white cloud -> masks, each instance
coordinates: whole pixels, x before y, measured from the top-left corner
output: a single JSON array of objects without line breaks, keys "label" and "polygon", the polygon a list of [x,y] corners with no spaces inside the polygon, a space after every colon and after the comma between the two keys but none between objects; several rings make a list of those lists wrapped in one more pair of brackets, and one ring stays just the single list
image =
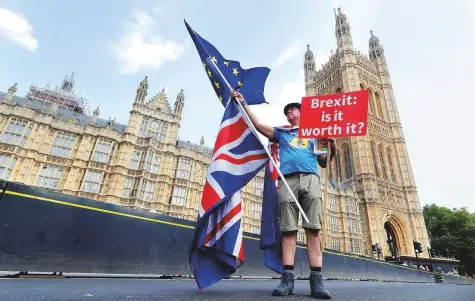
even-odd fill
[{"label": "white cloud", "polygon": [[21,45],[30,51],[35,51],[38,47],[38,42],[36,38],[32,35],[33,27],[29,23],[25,16],[19,13],[16,13],[4,8],[0,8],[0,35],[17,43]]},{"label": "white cloud", "polygon": [[300,41],[293,41],[287,48],[283,50],[274,63],[274,69],[280,68],[283,64],[290,60],[294,57],[300,52],[301,48]]},{"label": "white cloud", "polygon": [[316,69],[318,70],[321,66],[327,62],[328,62],[329,56],[322,53],[323,52],[318,52],[316,58],[315,56],[315,61]]},{"label": "white cloud", "polygon": [[304,80],[302,79],[303,80],[288,82],[286,83],[279,94],[278,99],[278,100],[281,105],[286,104],[292,102],[299,102],[304,95],[305,93],[305,89]]},{"label": "white cloud", "polygon": [[[304,76],[303,71],[299,73],[298,78],[294,81],[290,81],[285,83],[281,90],[275,96],[274,100],[269,100],[270,104],[264,104],[251,107],[259,119],[266,124],[273,126],[276,126],[288,124],[287,120],[283,112],[283,109],[286,104],[292,102],[300,102],[302,97],[305,96]],[[264,142],[267,143],[267,139],[259,134],[259,138]]]},{"label": "white cloud", "polygon": [[178,59],[184,52],[184,46],[176,42],[169,40],[164,40],[157,29],[158,25],[156,20],[149,14],[140,10],[133,10],[133,22],[128,23],[124,34],[119,39],[117,43],[113,46],[113,50],[119,62],[120,67],[119,72],[126,74],[130,74],[135,73],[141,70],[148,69],[156,70],[168,61],[173,61]]},{"label": "white cloud", "polygon": [[171,85],[170,84],[166,84],[161,87],[165,90],[165,94],[167,94],[172,90],[170,89]]}]

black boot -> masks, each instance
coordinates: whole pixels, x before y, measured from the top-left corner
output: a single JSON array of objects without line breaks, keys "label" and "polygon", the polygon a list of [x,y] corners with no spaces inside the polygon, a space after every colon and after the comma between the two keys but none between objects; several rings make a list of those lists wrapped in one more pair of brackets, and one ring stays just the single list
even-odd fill
[{"label": "black boot", "polygon": [[322,276],[321,272],[316,272],[312,271],[310,275],[310,280],[311,296],[316,298],[319,299],[331,299],[331,296],[329,292],[325,288],[323,284]]},{"label": "black boot", "polygon": [[281,284],[273,291],[273,296],[282,296],[293,295],[294,293],[294,276],[293,271],[286,271],[284,270],[282,274],[281,280]]}]

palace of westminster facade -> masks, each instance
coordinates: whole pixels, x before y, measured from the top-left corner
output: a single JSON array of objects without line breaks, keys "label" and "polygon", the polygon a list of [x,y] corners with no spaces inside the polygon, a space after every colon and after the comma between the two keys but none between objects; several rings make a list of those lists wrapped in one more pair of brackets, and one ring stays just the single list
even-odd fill
[{"label": "palace of westminster facade", "polygon": [[[74,95],[74,77],[65,78],[60,86],[55,89],[32,86],[25,97],[16,96],[16,83],[5,93],[0,92],[0,179],[41,187],[59,192],[154,212],[194,221],[197,216],[207,169],[210,163],[212,149],[205,146],[203,138],[196,144],[177,139],[182,113],[186,102],[183,90],[178,93],[172,110],[164,90],[149,99],[147,77],[139,84],[127,126],[99,118],[99,107],[90,115],[86,114],[80,98]],[[372,245],[377,244],[382,247],[383,256],[390,256],[393,252],[412,257],[414,253],[412,241],[418,241],[429,248],[429,242],[393,93],[383,48],[372,32],[369,42],[369,57],[353,49],[350,26],[346,17],[340,10],[336,13],[335,30],[338,47],[321,70],[316,70],[314,57],[309,46],[304,58],[305,86],[301,90],[308,96],[369,89],[368,136],[337,139],[338,152],[330,167],[330,185],[327,211],[325,248],[373,257]],[[264,177],[263,170],[242,190],[244,231],[259,234]],[[299,232],[298,241],[304,241],[303,232]],[[420,255],[426,258],[427,251]]]}]

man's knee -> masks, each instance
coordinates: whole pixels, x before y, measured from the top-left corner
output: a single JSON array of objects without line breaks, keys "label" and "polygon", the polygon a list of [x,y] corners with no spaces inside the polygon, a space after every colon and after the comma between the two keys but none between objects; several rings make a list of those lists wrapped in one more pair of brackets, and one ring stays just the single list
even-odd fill
[{"label": "man's knee", "polygon": [[308,234],[318,236],[320,235],[321,229],[305,228],[304,229],[307,235]]},{"label": "man's knee", "polygon": [[282,231],[281,233],[283,237],[288,238],[292,237],[297,235],[297,231]]}]

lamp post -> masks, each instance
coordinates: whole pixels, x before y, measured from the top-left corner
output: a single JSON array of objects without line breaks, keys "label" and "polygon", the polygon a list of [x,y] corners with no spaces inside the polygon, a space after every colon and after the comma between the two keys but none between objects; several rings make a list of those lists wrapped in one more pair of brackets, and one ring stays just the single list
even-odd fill
[{"label": "lamp post", "polygon": [[372,245],[372,247],[373,255],[377,255],[378,259],[379,261],[380,259],[380,255],[382,254],[382,250],[380,246],[379,247],[378,243],[376,243]]},{"label": "lamp post", "polygon": [[419,264],[418,253],[422,253],[423,252],[422,249],[422,244],[419,242],[413,240],[413,245],[416,256],[417,265],[419,266]]}]

